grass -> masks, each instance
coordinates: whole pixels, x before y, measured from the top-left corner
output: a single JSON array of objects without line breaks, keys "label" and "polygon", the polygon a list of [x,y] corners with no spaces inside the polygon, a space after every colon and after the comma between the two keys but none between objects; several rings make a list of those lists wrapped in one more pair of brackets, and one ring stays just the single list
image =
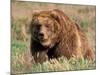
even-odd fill
[{"label": "grass", "polygon": [[31,10],[35,10],[53,8],[57,8],[62,10],[67,13],[69,17],[79,25],[81,26],[84,31],[88,36],[88,38],[92,41],[90,41],[94,48],[95,50],[95,21],[96,23],[95,17],[96,19],[95,12],[95,6],[81,6],[75,5],[77,6],[69,5],[65,5],[49,4],[40,3],[20,2],[12,2],[12,16],[11,33],[11,39],[12,37],[11,48],[12,49],[11,51],[12,55],[11,56],[12,60],[11,65],[11,72],[14,73],[26,73],[43,72],[47,72],[62,71],[66,71],[83,70],[95,69],[96,65],[95,61],[89,61],[85,59],[80,59],[80,60],[73,58],[72,58],[69,60],[68,61],[65,57],[61,57],[57,59],[53,59],[49,61],[47,61],[42,64],[31,64],[28,62],[29,58],[28,53],[28,40],[26,40],[25,36],[25,31],[23,31],[23,28],[27,22],[30,17],[30,12]]},{"label": "grass", "polygon": [[40,63],[36,64],[31,64],[31,68],[27,66],[29,65],[26,63],[27,61],[25,57],[25,55],[27,51],[26,52],[27,47],[25,43],[22,41],[15,40],[13,41],[12,42],[12,73],[27,73],[42,72],[47,72],[62,71],[69,71],[78,70],[95,69],[96,66],[95,61],[89,61],[85,59],[80,59],[80,60],[73,58],[72,58],[69,60],[68,61],[65,57],[61,57],[57,59],[53,59],[49,61],[44,62],[43,64],[38,64]]}]

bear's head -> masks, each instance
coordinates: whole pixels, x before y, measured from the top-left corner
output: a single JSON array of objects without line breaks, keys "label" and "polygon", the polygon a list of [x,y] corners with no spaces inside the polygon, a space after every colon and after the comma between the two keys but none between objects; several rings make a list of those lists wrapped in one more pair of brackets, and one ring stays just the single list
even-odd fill
[{"label": "bear's head", "polygon": [[58,42],[57,38],[58,40],[58,36],[61,31],[61,27],[59,19],[59,15],[54,11],[53,10],[51,11],[45,11],[35,12],[32,17],[32,20],[30,26],[31,34],[32,38],[43,46],[46,47],[53,47],[55,44],[56,43]]}]

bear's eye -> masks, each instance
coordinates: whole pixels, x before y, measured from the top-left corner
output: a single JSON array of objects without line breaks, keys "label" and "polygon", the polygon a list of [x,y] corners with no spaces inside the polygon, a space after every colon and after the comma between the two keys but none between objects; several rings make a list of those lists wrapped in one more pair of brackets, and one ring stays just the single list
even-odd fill
[{"label": "bear's eye", "polygon": [[33,25],[35,29],[39,30],[41,26],[40,24],[35,24]]},{"label": "bear's eye", "polygon": [[50,24],[45,25],[48,29],[50,26]]}]

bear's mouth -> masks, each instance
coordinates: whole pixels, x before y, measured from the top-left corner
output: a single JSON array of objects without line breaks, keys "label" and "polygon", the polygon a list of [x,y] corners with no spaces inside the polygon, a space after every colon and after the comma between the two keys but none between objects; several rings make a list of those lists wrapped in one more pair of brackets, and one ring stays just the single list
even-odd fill
[{"label": "bear's mouth", "polygon": [[47,39],[38,39],[42,42],[47,42],[49,40]]},{"label": "bear's mouth", "polygon": [[42,36],[42,38],[39,36],[34,36],[36,41],[40,43],[41,45],[45,47],[49,47],[51,43],[50,39],[48,38],[43,38]]},{"label": "bear's mouth", "polygon": [[42,43],[40,44],[47,47],[50,46],[51,42],[49,39],[43,39],[38,42]]},{"label": "bear's mouth", "polygon": [[48,43],[48,39],[41,39],[39,40],[42,45],[47,45]]},{"label": "bear's mouth", "polygon": [[51,42],[47,41],[45,42],[41,42],[42,45],[48,47],[49,47],[50,43]]},{"label": "bear's mouth", "polygon": [[47,42],[48,40],[48,38],[38,36],[37,39],[41,42]]}]

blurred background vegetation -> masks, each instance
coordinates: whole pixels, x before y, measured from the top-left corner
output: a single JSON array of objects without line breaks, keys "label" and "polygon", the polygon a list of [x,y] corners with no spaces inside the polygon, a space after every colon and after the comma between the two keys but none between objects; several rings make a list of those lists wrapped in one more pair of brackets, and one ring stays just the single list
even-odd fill
[{"label": "blurred background vegetation", "polygon": [[78,24],[83,29],[87,36],[91,44],[95,51],[95,49],[96,43],[95,45],[96,37],[96,6],[83,5],[79,5],[63,4],[45,3],[33,2],[29,2],[17,1],[13,0],[11,4],[11,41],[11,53],[12,51],[11,58],[12,58],[11,69],[12,73],[25,73],[42,72],[60,71],[78,70],[94,69],[96,68],[96,64],[95,61],[89,61],[84,59],[80,60],[76,60],[75,58],[70,58],[72,59],[68,60],[64,57],[59,58],[58,60],[54,59],[49,61],[47,61],[42,64],[32,64],[30,68],[29,64],[30,65],[27,60],[29,59],[27,55],[28,47],[29,47],[28,45],[29,43],[26,37],[29,36],[26,33],[25,29],[25,25],[30,22],[32,14],[34,11],[43,10],[54,9],[56,8],[61,10],[64,11],[67,16],[69,16],[69,18]]}]

